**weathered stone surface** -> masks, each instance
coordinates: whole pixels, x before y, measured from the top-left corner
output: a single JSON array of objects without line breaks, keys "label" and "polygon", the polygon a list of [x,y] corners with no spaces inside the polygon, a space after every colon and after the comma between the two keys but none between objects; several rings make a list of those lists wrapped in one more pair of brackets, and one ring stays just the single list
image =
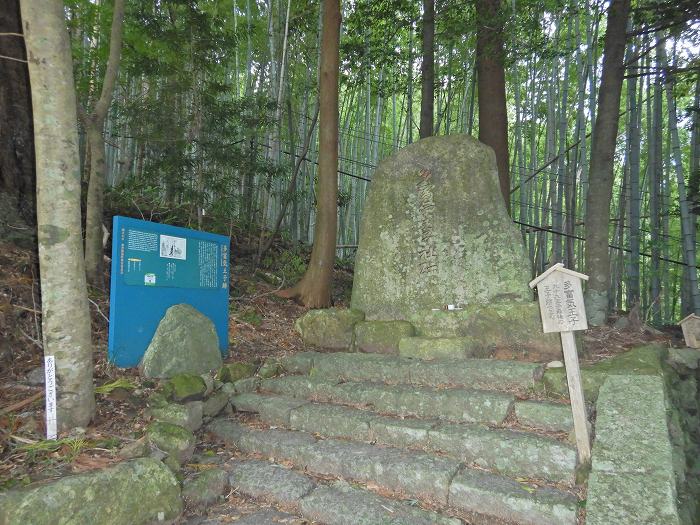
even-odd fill
[{"label": "weathered stone surface", "polygon": [[417,312],[408,319],[415,325],[418,335],[428,337],[461,337],[469,353],[476,357],[485,357],[497,349],[500,357],[519,358],[525,357],[539,361],[561,359],[562,353],[560,339],[557,333],[543,334],[538,302],[524,302],[492,303],[488,305],[472,304],[466,306],[461,310],[448,311],[444,310]]},{"label": "weathered stone surface", "polygon": [[234,388],[232,389],[236,393],[248,393],[256,391],[258,389],[260,382],[260,378],[256,377],[248,377],[250,378],[241,379],[232,384]]},{"label": "weathered stone surface", "polygon": [[367,444],[328,439],[319,441],[296,454],[291,460],[313,472],[323,475],[339,476],[347,480],[375,483],[386,490],[441,504],[446,504],[450,481],[459,468],[459,461],[416,451],[405,451],[393,448],[380,447]]},{"label": "weathered stone surface", "polygon": [[394,383],[410,383],[409,370],[413,364],[413,360],[391,356],[355,353],[338,352],[336,353],[323,354],[314,359],[314,367],[311,372],[311,376],[326,378],[341,379],[351,381],[364,381]]},{"label": "weathered stone surface", "polygon": [[514,399],[513,395],[496,392],[458,389],[435,389],[405,386],[393,387],[397,395],[392,399],[380,399],[374,403],[375,408],[380,412],[426,418],[441,418],[449,421],[464,422],[477,422],[493,424],[501,424],[506,418],[512,406]]},{"label": "weathered stone surface", "polygon": [[203,471],[194,477],[186,480],[183,483],[182,495],[188,507],[201,508],[205,508],[217,502],[225,493],[229,485],[228,473],[224,470],[220,468],[212,468]]},{"label": "weathered stone surface", "polygon": [[571,446],[556,440],[531,434],[506,430],[494,430],[474,425],[440,425],[428,432],[430,449],[443,452],[462,461],[495,471],[513,477],[538,478],[554,482],[573,483],[576,465],[576,450]]},{"label": "weathered stone surface", "polygon": [[388,417],[375,417],[369,422],[373,440],[379,443],[403,447],[427,447],[429,444],[429,432],[433,427],[437,425],[437,421],[432,421],[417,419],[403,419]]},{"label": "weathered stone surface", "polygon": [[292,459],[297,458],[316,445],[316,440],[310,435],[300,432],[281,430],[252,431],[246,428],[242,433],[237,443],[238,447],[243,451],[249,453],[261,453],[268,457],[287,459]]},{"label": "weathered stone surface", "polygon": [[399,343],[402,338],[407,337],[412,337],[415,333],[415,329],[408,321],[363,321],[356,323],[354,331],[355,336],[354,343],[354,347],[361,352],[387,354],[397,354],[399,351]]},{"label": "weathered stone surface", "polygon": [[680,525],[680,521],[676,501],[676,494],[669,480],[645,473],[611,473],[593,470],[589,476],[586,521],[586,525],[642,525]]},{"label": "weathered stone surface", "polygon": [[192,401],[185,404],[178,404],[172,403],[159,407],[155,407],[150,410],[152,416],[154,420],[181,426],[191,431],[195,431],[201,427],[203,414],[203,403],[200,401]]},{"label": "weathered stone surface", "polygon": [[290,422],[290,415],[292,410],[306,404],[306,401],[292,398],[273,396],[269,396],[250,393],[252,394],[242,394],[231,397],[231,402],[237,411],[246,412],[253,412],[258,414],[262,420],[271,425],[276,425],[289,426]]},{"label": "weathered stone surface", "polygon": [[451,360],[472,357],[489,357],[492,352],[487,349],[476,348],[472,338],[468,337],[430,337],[416,336],[402,338],[399,344],[399,355],[406,357],[410,357],[428,360],[437,359],[447,359]]},{"label": "weathered stone surface", "polygon": [[248,378],[254,375],[257,369],[256,364],[244,362],[234,362],[232,363],[226,363],[222,365],[217,374],[217,379],[226,382],[234,383],[240,380]]},{"label": "weathered stone surface", "polygon": [[353,333],[355,324],[364,319],[364,313],[353,309],[328,308],[326,309],[310,310],[296,321],[295,327],[306,344],[321,347],[336,349],[348,349],[353,341]]},{"label": "weathered stone surface", "polygon": [[674,365],[679,365],[690,370],[696,370],[700,363],[700,350],[693,348],[669,348],[668,362]]},{"label": "weathered stone surface", "polygon": [[359,440],[369,440],[369,422],[375,414],[341,406],[310,403],[299,406],[292,410],[289,419],[289,424],[292,429],[321,434],[325,437],[340,437]]},{"label": "weathered stone surface", "polygon": [[491,149],[465,134],[422,139],[383,161],[375,172],[363,213],[352,297],[352,307],[364,311],[370,320],[406,319],[413,312],[427,311],[448,304],[485,304],[495,301],[530,301],[532,296],[527,286],[530,276],[530,268],[519,231],[507,215],[498,184],[494,156]]},{"label": "weathered stone surface", "polygon": [[261,365],[257,372],[257,375],[262,378],[270,378],[275,376],[279,374],[282,370],[281,364],[278,359],[274,358],[269,358]]},{"label": "weathered stone surface", "polygon": [[316,521],[330,525],[460,525],[462,521],[418,508],[407,502],[387,498],[359,488],[354,487],[344,482],[337,482],[330,486],[319,487],[301,501],[301,510],[304,517],[312,521]]},{"label": "weathered stone surface", "polygon": [[[264,509],[247,515],[235,521],[235,525],[302,525],[306,522],[291,514],[282,512],[272,509]],[[225,523],[228,525],[229,521]]]},{"label": "weathered stone surface", "polygon": [[127,460],[147,456],[150,451],[150,446],[145,436],[129,443],[121,448],[118,453],[119,457]]},{"label": "weathered stone surface", "polygon": [[[597,399],[599,389],[607,377],[618,375],[663,375],[663,361],[667,354],[667,349],[660,345],[645,345],[594,364],[581,366],[582,384],[586,401],[593,402]],[[568,389],[565,368],[560,368],[547,369],[544,375],[542,385],[546,392],[561,396],[568,397]]]},{"label": "weathered stone surface", "polygon": [[281,466],[258,460],[235,461],[232,465],[229,478],[231,486],[235,487],[240,493],[248,496],[277,504],[289,509],[297,510],[301,499],[312,491],[315,487],[315,483],[310,477]]},{"label": "weathered stone surface", "polygon": [[223,418],[214,418],[206,427],[206,431],[213,435],[217,438],[222,440],[229,445],[238,446],[242,435],[246,432],[246,428],[234,421]]},{"label": "weathered stone surface", "polygon": [[455,476],[450,486],[449,505],[470,513],[494,516],[503,520],[524,525],[575,525],[577,521],[577,503],[575,497],[553,489],[532,487],[520,484],[516,481],[481,471],[464,469]]},{"label": "weathered stone surface", "polygon": [[51,483],[0,493],[0,522],[4,525],[90,525],[97,524],[112,525],[143,524],[176,518],[182,510],[179,483],[171,471],[159,461],[149,458],[141,458],[131,461],[123,462],[115,466],[79,475],[66,477]]},{"label": "weathered stone surface", "polygon": [[219,414],[229,402],[230,396],[227,392],[220,390],[204,401],[203,406],[203,415],[207,417],[213,417]]},{"label": "weathered stone surface", "polygon": [[677,493],[672,442],[667,421],[667,403],[664,378],[653,375],[610,375],[600,388],[597,404],[596,437],[593,448],[592,469],[589,480],[587,504],[587,523],[597,525],[610,523],[631,524],[680,524],[676,499]]},{"label": "weathered stone surface", "polygon": [[285,372],[292,374],[308,374],[313,367],[314,359],[319,354],[316,352],[312,352],[302,352],[283,357],[280,360],[281,365]]},{"label": "weathered stone surface", "polygon": [[186,461],[192,456],[196,442],[194,434],[183,427],[169,423],[159,422],[153,422],[147,427],[146,434],[151,445],[164,452],[180,465]]},{"label": "weathered stone surface", "polygon": [[517,390],[526,391],[531,388],[541,379],[544,369],[542,365],[512,361],[484,359],[466,359],[453,361],[414,362],[410,367],[410,379],[412,384],[431,386],[462,386],[473,388],[500,390]]},{"label": "weathered stone surface", "polygon": [[305,376],[286,376],[266,380],[260,383],[260,390],[297,398],[325,398],[324,392],[332,391],[332,387],[336,385],[338,381],[328,380],[320,378]]},{"label": "weathered stone surface", "polygon": [[159,324],[139,366],[140,371],[145,377],[156,378],[166,378],[181,373],[202,374],[221,367],[222,359],[218,338],[214,325],[210,319],[190,305],[184,304],[178,304],[169,308]]},{"label": "weathered stone surface", "polygon": [[515,402],[515,414],[519,424],[548,431],[569,432],[573,429],[573,419],[571,406],[567,404],[562,404],[537,401],[527,401],[519,400]]},{"label": "weathered stone surface", "polygon": [[658,473],[663,470],[669,479],[673,479],[672,450],[666,417],[666,402],[663,378],[652,376],[610,376],[601,389],[597,404],[596,437],[593,458],[593,470],[609,472]]}]

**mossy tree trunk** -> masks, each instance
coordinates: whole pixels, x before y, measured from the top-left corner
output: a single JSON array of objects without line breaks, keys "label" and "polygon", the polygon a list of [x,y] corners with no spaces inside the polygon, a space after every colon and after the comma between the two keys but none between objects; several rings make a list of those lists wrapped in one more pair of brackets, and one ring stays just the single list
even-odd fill
[{"label": "mossy tree trunk", "polygon": [[320,65],[319,98],[319,145],[317,199],[317,214],[313,248],[309,265],[303,277],[294,287],[280,292],[280,296],[298,299],[301,303],[312,308],[327,307],[331,305],[331,285],[335,256],[337,224],[337,202],[338,184],[337,180],[338,160],[338,107],[339,45],[341,14],[339,0],[324,0],[322,4],[323,14]]},{"label": "mossy tree trunk", "polygon": [[32,97],[37,180],[37,216],[41,283],[43,342],[45,354],[56,357],[58,420],[59,429],[66,430],[89,423],[95,410],[91,332],[82,244],[80,202],[80,170],[76,110],[76,96],[69,39],[66,29],[62,3],[49,0],[20,0],[27,53]]}]

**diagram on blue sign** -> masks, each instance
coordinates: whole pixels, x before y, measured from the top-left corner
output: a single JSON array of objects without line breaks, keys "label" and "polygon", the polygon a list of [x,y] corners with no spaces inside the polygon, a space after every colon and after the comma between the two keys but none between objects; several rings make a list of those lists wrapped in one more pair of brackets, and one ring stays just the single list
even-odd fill
[{"label": "diagram on blue sign", "polygon": [[166,235],[160,235],[160,256],[166,258],[185,260],[186,258],[186,238],[175,237]]}]

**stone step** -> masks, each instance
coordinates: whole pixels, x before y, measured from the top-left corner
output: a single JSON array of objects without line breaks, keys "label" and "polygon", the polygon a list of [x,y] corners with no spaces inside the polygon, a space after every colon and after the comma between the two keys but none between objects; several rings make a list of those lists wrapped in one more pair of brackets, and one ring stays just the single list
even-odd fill
[{"label": "stone step", "polygon": [[496,471],[509,476],[542,479],[556,483],[574,483],[577,454],[574,447],[566,443],[534,434],[504,429],[490,429],[482,425],[453,424],[424,419],[403,419],[379,415],[371,411],[335,405],[308,402],[303,404],[292,398],[251,394],[244,394],[232,397],[232,403],[238,411],[257,413],[262,421],[272,426],[282,426],[327,437],[379,443],[397,447],[412,447],[446,454],[466,463]]},{"label": "stone step", "polygon": [[363,488],[353,487],[344,482],[325,484],[307,475],[277,464],[255,459],[246,459],[233,462],[231,466],[230,483],[238,493],[272,504],[302,515],[306,520],[332,525],[374,525],[378,523],[390,525],[461,525],[463,521],[417,507],[408,502],[383,497]]},{"label": "stone step", "polygon": [[481,389],[515,391],[526,392],[541,380],[544,368],[540,364],[490,359],[469,359],[428,361],[412,358],[388,355],[338,352],[332,353],[318,353],[313,356],[304,356],[312,361],[311,376],[354,381],[381,382],[391,384],[408,384],[433,387],[451,386]]},{"label": "stone step", "polygon": [[[539,401],[517,400],[512,396],[498,393],[461,389],[438,390],[426,388],[359,382],[341,383],[337,380],[303,376],[286,376],[265,380],[260,383],[260,390],[290,397],[342,404],[367,406],[379,412],[394,415],[424,417],[454,421],[484,422],[497,425],[508,415],[509,403],[513,403],[518,424],[525,427],[551,432],[571,432],[573,425],[570,405]],[[471,399],[470,412],[460,411],[460,407],[464,407],[464,401],[454,404],[454,399]],[[478,399],[487,405],[488,413],[474,411],[479,408]]]},{"label": "stone step", "polygon": [[[290,462],[296,467],[318,475],[369,484],[384,492],[416,499],[446,511],[460,511],[477,517],[472,523],[485,523],[489,520],[498,519],[521,525],[575,525],[577,521],[577,498],[567,492],[547,487],[542,488],[530,483],[522,483],[496,474],[467,468],[457,460],[412,450],[408,451],[374,445],[330,439],[320,440],[306,433],[282,430],[255,430],[230,420],[217,419],[207,427],[210,432],[242,452]],[[326,509],[326,520],[331,515],[332,509]],[[384,523],[378,520],[359,523]],[[407,520],[390,523],[414,523]],[[305,513],[303,499],[300,508]],[[355,523],[350,521],[341,521],[337,523]]]},{"label": "stone step", "polygon": [[515,399],[513,395],[504,393],[480,390],[454,389],[438,389],[405,385],[388,385],[379,383],[352,382],[337,384],[316,381],[292,376],[265,381],[261,383],[261,390],[299,399],[310,399],[341,404],[367,406],[378,412],[393,415],[418,417],[460,422],[473,422],[500,425],[508,416],[512,410]]}]

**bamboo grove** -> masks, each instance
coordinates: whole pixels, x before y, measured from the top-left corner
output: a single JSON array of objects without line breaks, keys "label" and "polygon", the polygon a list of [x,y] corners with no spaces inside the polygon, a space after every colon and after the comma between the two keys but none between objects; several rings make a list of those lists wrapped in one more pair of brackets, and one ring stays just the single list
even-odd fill
[{"label": "bamboo grove", "polygon": [[[104,122],[107,205],[153,219],[221,231],[235,237],[254,236],[258,262],[264,264],[271,237],[278,233],[296,243],[312,243],[315,223],[315,192],[318,146],[318,67],[321,12],[317,0],[170,0],[126,3],[121,61],[112,104]],[[632,4],[625,56],[626,72],[620,104],[620,122],[614,156],[615,179],[609,224],[612,283],[609,296],[611,311],[638,308],[641,316],[656,324],[674,322],[699,306],[695,252],[700,179],[700,77],[698,73],[699,25],[690,5],[639,1]],[[500,4],[504,37],[512,218],[520,227],[536,274],[557,260],[582,272],[591,141],[596,116],[608,3],[604,1],[514,1]],[[392,152],[418,139],[421,102],[421,43],[423,4],[415,0],[355,0],[342,3],[339,134],[338,257],[351,260],[357,243],[363,204],[376,165]],[[435,3],[434,134],[478,133],[475,11],[471,2],[444,0]],[[108,63],[113,1],[71,0],[67,8],[79,99],[86,109],[98,103]],[[87,178],[92,154],[84,125],[82,161]]]}]

